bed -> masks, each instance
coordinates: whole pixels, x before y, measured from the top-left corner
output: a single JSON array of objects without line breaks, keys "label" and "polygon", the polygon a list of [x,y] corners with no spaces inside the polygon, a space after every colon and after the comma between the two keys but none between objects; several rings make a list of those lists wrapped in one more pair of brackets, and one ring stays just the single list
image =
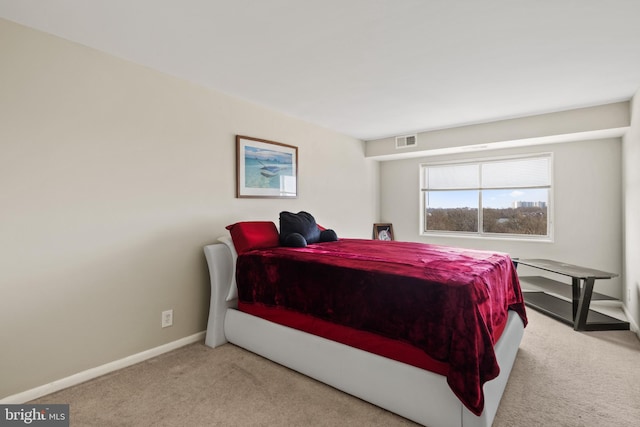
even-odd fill
[{"label": "bed", "polygon": [[[413,243],[342,239],[336,242],[310,244],[305,248],[285,248],[273,241],[265,248],[246,248],[238,255],[239,240],[221,236],[220,242],[204,247],[211,283],[211,303],[205,344],[214,348],[229,342],[418,423],[428,426],[491,426],[513,365],[526,323],[526,315],[515,269],[508,255]],[[335,301],[335,296],[321,297],[314,295],[312,299],[321,311],[310,315],[321,326],[319,335],[294,316],[285,316],[283,324],[277,323],[283,311],[290,314],[291,310],[271,307],[273,300],[287,299],[284,295],[308,292],[303,289],[281,286],[285,279],[273,271],[279,263],[297,263],[294,269],[299,275],[311,268],[315,282],[310,289],[315,289],[324,280],[341,283],[341,290],[350,283],[365,283],[369,293],[369,279],[381,286],[396,274],[416,276],[421,269],[433,281],[447,269],[447,260],[430,261],[418,269],[399,261],[405,253],[418,251],[420,260],[439,254],[463,266],[443,289],[454,289],[458,305],[470,306],[464,311],[483,313],[458,322],[457,317],[445,314],[456,310],[431,310],[450,328],[459,330],[479,320],[473,329],[482,329],[479,333],[433,345],[423,331],[411,329],[407,336],[389,338],[387,328],[396,328],[398,322],[380,326],[360,323],[368,310],[340,327],[342,331],[322,333],[327,322],[322,312],[339,312],[344,303],[326,308],[327,301]],[[487,281],[496,280],[497,271],[511,278],[506,285],[510,294],[497,305],[505,307],[503,315],[494,307],[477,308],[468,304],[476,300],[478,307],[485,305],[487,298],[477,298],[488,286]],[[382,344],[348,344],[343,331],[353,331],[368,336],[376,335],[380,327]],[[474,287],[470,293],[450,284],[463,277],[473,277]],[[455,362],[453,356],[440,357],[444,347],[466,359]],[[356,252],[373,244],[378,245],[369,256],[361,256]],[[364,266],[366,279],[356,281],[352,275]],[[380,317],[381,306],[375,306],[376,318],[395,318],[391,311]],[[482,349],[471,361],[472,366],[464,366],[465,360],[478,349]],[[338,277],[325,276],[324,270],[338,269]],[[351,297],[362,296],[362,288],[355,287]],[[420,277],[414,277],[410,289],[421,288],[414,283]],[[395,352],[386,343],[398,342]],[[301,296],[298,303],[309,305],[308,300]],[[269,265],[265,272],[258,271],[261,264]],[[385,293],[378,303],[392,297]],[[266,300],[260,301],[255,295],[266,295]],[[365,305],[350,301],[347,306]],[[275,287],[281,290],[275,293],[268,291]],[[456,343],[469,341],[462,348]],[[334,261],[322,261],[326,255]],[[409,293],[409,301],[418,299]],[[433,326],[427,326],[424,331],[432,331]],[[447,305],[440,300],[438,307]],[[487,272],[478,270],[480,264]],[[474,386],[481,391],[474,394]],[[393,294],[400,293],[395,286]]]}]

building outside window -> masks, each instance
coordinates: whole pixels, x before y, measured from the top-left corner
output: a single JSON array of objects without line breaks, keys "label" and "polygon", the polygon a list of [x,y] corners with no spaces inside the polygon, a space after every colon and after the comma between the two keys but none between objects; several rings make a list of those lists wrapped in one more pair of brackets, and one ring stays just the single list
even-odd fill
[{"label": "building outside window", "polygon": [[552,197],[552,155],[548,153],[533,156],[491,159],[450,163],[430,163],[420,165],[421,173],[421,234],[440,234],[471,235],[481,237],[504,237],[549,240],[552,235],[551,201]]}]

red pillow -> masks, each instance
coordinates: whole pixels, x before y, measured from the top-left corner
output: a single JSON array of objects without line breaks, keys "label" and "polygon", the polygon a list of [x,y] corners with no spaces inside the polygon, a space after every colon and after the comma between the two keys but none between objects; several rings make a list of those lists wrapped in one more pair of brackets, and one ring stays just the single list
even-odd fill
[{"label": "red pillow", "polygon": [[250,250],[268,248],[279,246],[279,234],[275,224],[270,221],[250,221],[245,222],[239,222],[225,227],[230,233],[237,253],[240,254]]}]

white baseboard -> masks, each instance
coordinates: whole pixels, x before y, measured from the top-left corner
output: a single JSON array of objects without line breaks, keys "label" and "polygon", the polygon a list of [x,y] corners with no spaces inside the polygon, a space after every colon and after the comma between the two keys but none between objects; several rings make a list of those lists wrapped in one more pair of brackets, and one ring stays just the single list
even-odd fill
[{"label": "white baseboard", "polygon": [[148,350],[93,368],[78,373],[29,390],[0,399],[0,404],[22,404],[57,391],[79,384],[106,374],[141,362],[184,346],[200,341],[204,340],[205,333],[204,331]]}]

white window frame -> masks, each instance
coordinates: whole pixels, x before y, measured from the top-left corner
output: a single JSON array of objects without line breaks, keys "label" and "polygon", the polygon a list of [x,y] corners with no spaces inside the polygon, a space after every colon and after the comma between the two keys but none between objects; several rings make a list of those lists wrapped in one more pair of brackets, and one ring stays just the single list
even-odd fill
[{"label": "white window frame", "polygon": [[[481,239],[513,240],[543,242],[554,242],[554,198],[553,153],[549,152],[543,153],[538,153],[521,155],[450,161],[421,163],[419,166],[419,199],[420,197],[419,234],[422,236],[476,238]],[[549,158],[549,179],[547,209],[547,230],[548,234],[544,236],[540,235],[489,233],[483,232],[482,213],[482,190],[486,190],[490,188],[483,188],[481,183],[478,188],[467,188],[467,190],[476,190],[480,191],[478,211],[478,232],[431,230],[426,230],[426,213],[427,209],[425,193],[429,191],[425,186],[425,169],[435,166],[480,164],[510,160],[522,160],[531,158]],[[532,187],[521,187],[524,188],[534,188]]]}]

